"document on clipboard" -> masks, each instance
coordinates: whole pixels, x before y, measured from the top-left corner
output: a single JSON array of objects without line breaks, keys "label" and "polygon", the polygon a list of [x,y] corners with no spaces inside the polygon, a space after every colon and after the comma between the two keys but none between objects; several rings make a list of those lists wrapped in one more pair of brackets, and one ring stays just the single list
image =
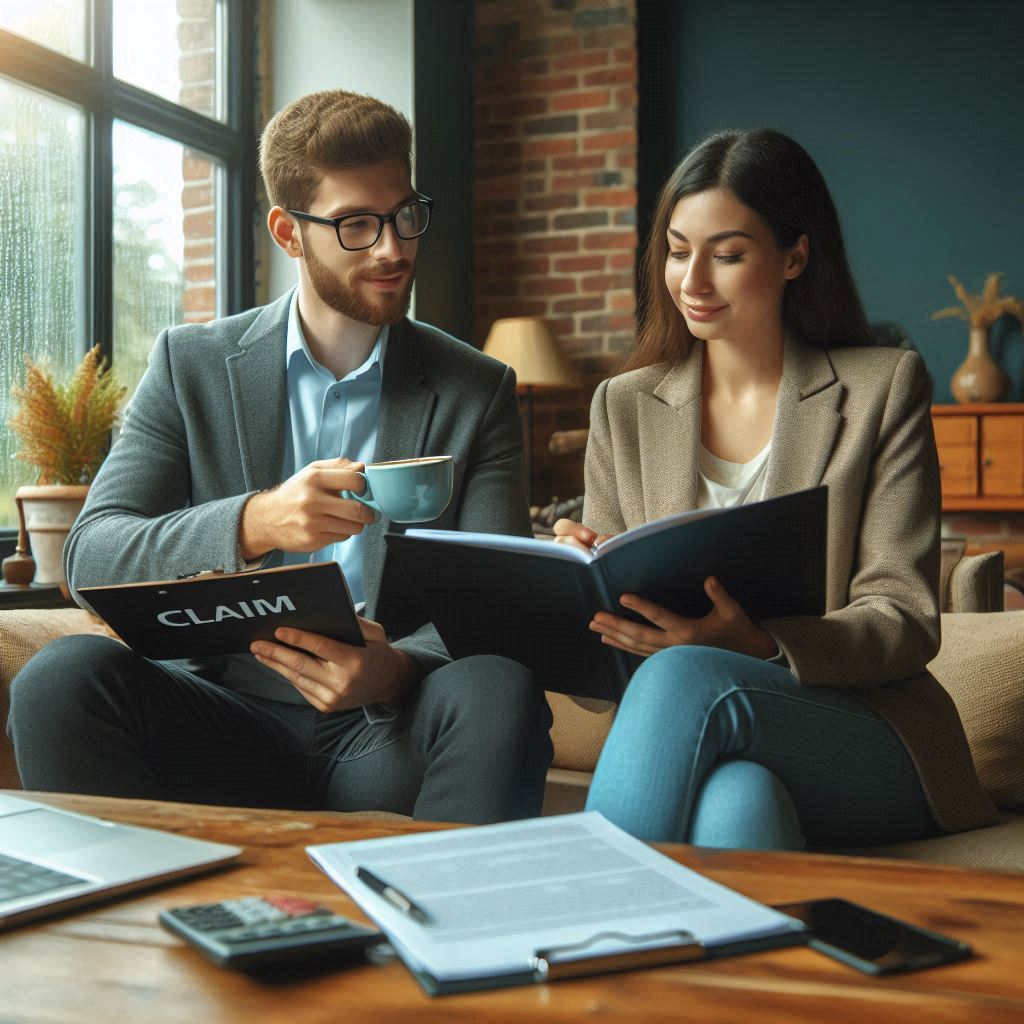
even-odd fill
[{"label": "document on clipboard", "polygon": [[595,811],[464,829],[306,847],[310,858],[376,922],[427,993],[433,995],[547,981],[567,977],[724,956],[804,942],[806,928],[799,922],[690,870],[622,831]]}]

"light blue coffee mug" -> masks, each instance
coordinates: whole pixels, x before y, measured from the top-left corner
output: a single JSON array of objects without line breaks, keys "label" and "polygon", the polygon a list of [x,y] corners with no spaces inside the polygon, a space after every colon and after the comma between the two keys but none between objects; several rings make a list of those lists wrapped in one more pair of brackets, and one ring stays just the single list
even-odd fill
[{"label": "light blue coffee mug", "polygon": [[342,497],[359,501],[397,523],[423,523],[437,519],[446,509],[451,499],[453,487],[453,456],[444,455],[367,464],[364,473],[357,473],[367,485],[361,495],[347,490],[340,493]]}]

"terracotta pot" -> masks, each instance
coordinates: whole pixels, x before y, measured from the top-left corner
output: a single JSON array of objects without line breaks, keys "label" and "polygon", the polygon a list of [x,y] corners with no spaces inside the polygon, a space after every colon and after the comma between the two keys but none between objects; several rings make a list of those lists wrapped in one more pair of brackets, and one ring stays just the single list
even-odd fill
[{"label": "terracotta pot", "polygon": [[1005,399],[1009,389],[1009,378],[991,356],[989,349],[989,330],[982,327],[971,327],[967,357],[951,378],[951,390],[954,397],[959,403],[976,402],[995,402]]},{"label": "terracotta pot", "polygon": [[15,497],[29,537],[31,552],[36,564],[33,583],[48,585],[66,585],[61,556],[68,533],[85,502],[89,484],[77,485],[29,485],[18,488]]}]

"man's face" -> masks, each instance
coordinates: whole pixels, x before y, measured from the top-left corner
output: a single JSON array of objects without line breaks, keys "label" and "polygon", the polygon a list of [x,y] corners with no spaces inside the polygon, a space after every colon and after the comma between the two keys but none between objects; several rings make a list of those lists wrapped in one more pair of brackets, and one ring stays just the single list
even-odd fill
[{"label": "man's face", "polygon": [[[335,231],[328,225],[300,221],[305,267],[312,288],[323,303],[344,316],[362,323],[376,325],[395,323],[405,315],[409,307],[419,239],[403,240],[398,237],[393,223],[385,224],[377,242],[368,249],[349,251],[340,246]],[[417,197],[403,161],[392,160],[369,166],[330,171],[324,175],[306,211],[314,215],[331,218],[354,213],[389,214]]]}]

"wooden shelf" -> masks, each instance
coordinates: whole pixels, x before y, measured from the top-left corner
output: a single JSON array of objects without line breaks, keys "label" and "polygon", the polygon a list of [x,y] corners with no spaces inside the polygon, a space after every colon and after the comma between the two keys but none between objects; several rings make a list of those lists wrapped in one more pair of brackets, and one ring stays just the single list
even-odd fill
[{"label": "wooden shelf", "polygon": [[1024,511],[1024,498],[1017,496],[1003,497],[957,496],[956,495],[942,498],[942,512],[993,511]]},{"label": "wooden shelf", "polygon": [[942,512],[1024,512],[1024,403],[965,403],[954,405],[934,405],[932,411],[943,483]]},{"label": "wooden shelf", "polygon": [[65,597],[58,585],[47,585],[31,584],[27,586],[12,586],[0,580],[0,610],[36,608],[48,609],[76,607],[74,602]]}]

